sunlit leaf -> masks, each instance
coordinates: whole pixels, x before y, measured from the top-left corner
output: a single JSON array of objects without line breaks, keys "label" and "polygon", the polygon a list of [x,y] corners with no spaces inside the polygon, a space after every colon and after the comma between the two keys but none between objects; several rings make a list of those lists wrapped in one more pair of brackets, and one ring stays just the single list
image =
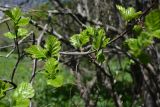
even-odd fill
[{"label": "sunlit leaf", "polygon": [[80,34],[76,34],[74,35],[70,38],[70,40],[71,44],[76,48],[80,48],[82,45],[80,41]]},{"label": "sunlit leaf", "polygon": [[55,75],[58,69],[58,61],[56,59],[52,58],[51,58],[46,61],[48,62],[45,62],[44,68],[46,72],[48,78],[54,78]]},{"label": "sunlit leaf", "polygon": [[33,58],[36,58],[41,59],[46,58],[46,50],[40,47],[40,46],[33,45],[28,48],[24,50],[26,51],[26,52],[32,55]]},{"label": "sunlit leaf", "polygon": [[22,12],[20,8],[16,7],[12,9],[11,8],[11,12],[13,17],[13,19],[16,23],[20,18],[22,14]]},{"label": "sunlit leaf", "polygon": [[55,79],[49,79],[47,82],[47,84],[57,88],[62,86],[64,82],[64,79],[63,75],[56,75]]},{"label": "sunlit leaf", "polygon": [[97,29],[96,33],[97,34],[93,36],[93,40],[92,45],[93,49],[99,50],[101,48],[105,48],[108,43],[110,39],[105,37],[107,36],[106,35],[104,29]]},{"label": "sunlit leaf", "polygon": [[24,26],[28,25],[28,24],[30,20],[30,18],[21,18],[18,23],[17,26]]},{"label": "sunlit leaf", "polygon": [[87,28],[80,33],[81,34],[76,34],[71,37],[70,40],[71,44],[76,48],[80,48],[87,44],[89,42],[90,36],[94,34],[94,31],[92,27],[87,27]]},{"label": "sunlit leaf", "polygon": [[31,84],[26,82],[22,82],[17,88],[14,92],[13,97],[17,99],[22,98],[23,99],[32,98],[34,96],[35,92]]},{"label": "sunlit leaf", "polygon": [[59,56],[59,52],[61,49],[61,45],[60,41],[57,41],[59,40],[55,37],[51,35],[50,35],[47,40],[45,46],[45,47],[47,50],[47,55],[50,57]]},{"label": "sunlit leaf", "polygon": [[19,28],[18,31],[18,36],[25,36],[28,32],[28,30],[24,28]]},{"label": "sunlit leaf", "polygon": [[136,18],[141,14],[143,13],[141,11],[137,12],[135,10],[133,7],[129,7],[126,9],[123,7],[119,5],[116,5],[116,6],[120,13],[123,18],[127,21],[129,21],[135,18]]},{"label": "sunlit leaf", "polygon": [[94,28],[89,26],[89,27],[86,28],[82,33],[83,33],[88,36],[93,36],[95,32],[95,29]]},{"label": "sunlit leaf", "polygon": [[91,32],[83,31],[80,33],[80,41],[82,46],[86,45],[89,41],[89,36],[90,38],[89,33]]},{"label": "sunlit leaf", "polygon": [[150,12],[145,18],[145,25],[147,29],[147,30],[151,31],[155,31],[160,29],[160,10],[154,10]]},{"label": "sunlit leaf", "polygon": [[27,99],[18,98],[17,97],[15,106],[12,107],[29,107],[30,101],[31,100]]},{"label": "sunlit leaf", "polygon": [[16,35],[15,34],[11,32],[8,32],[3,35],[6,37],[12,39],[16,38]]},{"label": "sunlit leaf", "polygon": [[155,31],[152,33],[152,36],[160,39],[160,29]]}]

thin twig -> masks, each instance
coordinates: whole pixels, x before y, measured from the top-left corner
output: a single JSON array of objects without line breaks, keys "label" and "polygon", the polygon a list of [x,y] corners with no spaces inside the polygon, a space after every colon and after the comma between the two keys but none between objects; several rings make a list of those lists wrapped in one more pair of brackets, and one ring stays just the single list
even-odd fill
[{"label": "thin twig", "polygon": [[16,64],[14,66],[11,76],[11,82],[13,82],[14,76],[16,71],[21,58],[22,57],[18,57],[17,60]]},{"label": "thin twig", "polygon": [[17,61],[13,69],[11,76],[11,80],[13,83],[14,76],[17,69],[17,68],[22,56],[20,55],[20,51],[18,41],[18,31],[15,27],[15,31],[16,37],[14,40],[15,46],[16,47],[18,56]]},{"label": "thin twig", "polygon": [[[35,59],[34,58],[33,62],[32,75],[30,81],[30,82],[33,86],[34,79],[36,74],[37,62],[39,60]],[[43,30],[37,40],[37,46],[40,46],[40,44],[44,35],[45,32],[48,26],[48,24],[46,24],[43,29]],[[30,106],[28,107],[32,107],[33,106],[33,102],[31,100],[33,99],[30,99]]]},{"label": "thin twig", "polygon": [[0,24],[4,23],[10,20],[10,18],[4,18],[6,19],[0,20]]},{"label": "thin twig", "polygon": [[86,52],[60,52],[60,54],[65,55],[85,55],[90,54],[96,52],[94,51],[90,51]]},{"label": "thin twig", "polygon": [[30,81],[31,84],[33,84],[33,80],[35,76],[35,74],[37,67],[37,59],[34,59],[33,61],[32,74]]}]

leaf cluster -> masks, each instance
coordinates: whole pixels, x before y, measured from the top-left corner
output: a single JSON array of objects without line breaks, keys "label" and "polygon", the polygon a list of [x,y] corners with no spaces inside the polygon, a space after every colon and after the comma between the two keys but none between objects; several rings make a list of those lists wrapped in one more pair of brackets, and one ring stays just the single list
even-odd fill
[{"label": "leaf cluster", "polygon": [[100,28],[87,27],[87,28],[80,33],[81,34],[76,34],[72,36],[71,35],[70,41],[72,45],[76,48],[80,48],[80,49],[84,46],[88,44],[89,46],[89,43],[92,47],[91,49],[95,51],[96,51],[96,55],[97,61],[102,63],[105,59],[103,52],[103,48],[105,48],[108,43],[110,39],[106,37],[106,33],[105,33],[104,29]]},{"label": "leaf cluster", "polygon": [[21,9],[17,7],[14,8],[10,10],[8,10],[4,13],[9,17],[10,17],[14,24],[14,31],[11,31],[4,34],[5,36],[11,39],[14,39],[20,37],[26,36],[26,35],[28,32],[28,30],[24,28],[23,27],[27,25],[28,25],[28,24],[30,20],[31,19],[27,17],[23,17],[23,15]]}]

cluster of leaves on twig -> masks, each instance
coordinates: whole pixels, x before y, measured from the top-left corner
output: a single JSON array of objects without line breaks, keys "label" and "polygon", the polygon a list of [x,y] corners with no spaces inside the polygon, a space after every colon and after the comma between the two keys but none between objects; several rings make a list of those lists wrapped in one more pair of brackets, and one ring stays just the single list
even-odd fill
[{"label": "cluster of leaves on twig", "polygon": [[[135,25],[133,29],[136,33],[136,38],[132,38],[126,39],[126,43],[127,43],[129,48],[129,52],[135,56],[135,57],[139,58],[142,63],[148,63],[149,61],[149,57],[145,51],[143,50],[145,49],[149,46],[154,43],[154,38],[155,38],[159,39],[160,37],[160,19],[159,21],[160,17],[160,12],[159,10],[155,10],[151,12],[145,17],[145,20],[143,28],[139,25]],[[144,60],[145,59],[147,60]]]},{"label": "cluster of leaves on twig", "polygon": [[91,47],[91,51],[95,51],[96,53],[96,57],[99,63],[100,61],[100,63],[104,62],[105,58],[104,56],[103,49],[104,48],[106,47],[110,39],[106,37],[106,34],[104,29],[100,28],[87,27],[87,28],[80,33],[81,34],[76,34],[71,37],[70,40],[70,41],[75,48],[79,48],[81,50],[83,46],[87,45],[85,44],[89,45],[90,43]]}]

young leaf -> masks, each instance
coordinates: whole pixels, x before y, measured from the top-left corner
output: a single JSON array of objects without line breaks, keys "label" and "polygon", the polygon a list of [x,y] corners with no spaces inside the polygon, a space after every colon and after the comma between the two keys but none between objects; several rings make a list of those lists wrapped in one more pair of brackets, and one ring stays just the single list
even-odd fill
[{"label": "young leaf", "polygon": [[41,59],[46,58],[46,50],[40,47],[40,46],[33,45],[28,48],[24,50],[26,51],[26,52],[32,55],[33,58],[36,58]]},{"label": "young leaf", "polygon": [[140,54],[141,52],[140,45],[137,39],[131,38],[129,39],[127,39],[126,42],[128,45],[130,49],[130,51],[129,52],[135,56],[141,55]]},{"label": "young leaf", "polygon": [[51,79],[47,80],[47,84],[57,88],[62,86],[64,82],[64,78],[63,75],[56,75],[56,78],[55,79]]},{"label": "young leaf", "polygon": [[102,49],[100,50],[96,53],[96,57],[98,62],[103,63],[105,61],[105,57],[103,53],[103,50]]},{"label": "young leaf", "polygon": [[46,42],[45,47],[47,50],[47,55],[50,57],[59,56],[59,52],[61,49],[61,44],[59,40],[58,42],[58,39],[53,36],[49,36],[49,37]]},{"label": "young leaf", "polygon": [[93,39],[92,45],[94,49],[98,49],[97,50],[101,48],[101,45],[103,41],[103,35],[95,35]]},{"label": "young leaf", "polygon": [[108,37],[107,39],[105,33],[104,29],[97,29],[97,34],[93,36],[93,40],[92,45],[93,49],[99,50],[101,48],[105,48],[108,43],[110,39]]},{"label": "young leaf", "polygon": [[153,32],[152,35],[152,36],[157,38],[160,39],[160,30],[157,30]]},{"label": "young leaf", "polygon": [[15,106],[12,107],[29,107],[30,101],[31,100],[27,99],[18,98],[17,97]]},{"label": "young leaf", "polygon": [[141,33],[138,37],[137,39],[139,44],[141,47],[141,48],[145,48],[153,43],[152,39],[153,39],[150,33],[146,32],[141,32]]},{"label": "young leaf", "polygon": [[86,28],[83,32],[88,36],[93,36],[95,32],[95,29],[94,28],[89,26],[89,27]]},{"label": "young leaf", "polygon": [[133,7],[130,7],[126,9],[123,7],[119,5],[116,5],[116,6],[119,11],[121,15],[126,21],[130,21],[135,18],[136,18],[141,14],[143,13],[141,11],[137,12],[135,10]]},{"label": "young leaf", "polygon": [[73,35],[70,39],[71,44],[76,48],[78,48],[82,47],[82,45],[80,41],[80,34],[77,34]]},{"label": "young leaf", "polygon": [[6,37],[12,39],[16,38],[16,35],[15,34],[11,32],[8,32],[3,35]]},{"label": "young leaf", "polygon": [[80,48],[85,45],[89,42],[90,36],[94,34],[93,28],[89,27],[87,28],[80,33],[81,34],[76,34],[71,37],[70,40],[71,44],[76,48]]},{"label": "young leaf", "polygon": [[152,39],[150,35],[151,34],[149,34],[146,32],[141,32],[138,38],[131,38],[126,40],[126,42],[128,45],[130,49],[129,52],[135,56],[137,57],[142,53],[143,49],[150,45],[152,43]]},{"label": "young leaf", "polygon": [[81,46],[82,46],[86,45],[89,41],[89,34],[87,33],[90,33],[86,31],[82,31],[80,34],[80,38]]},{"label": "young leaf", "polygon": [[52,78],[53,79],[58,69],[58,61],[56,59],[52,58],[48,59],[44,66],[44,68],[48,77],[48,78]]},{"label": "young leaf", "polygon": [[17,7],[16,7],[12,9],[11,12],[13,16],[14,20],[13,18],[14,21],[18,21],[20,18],[22,14],[21,9]]},{"label": "young leaf", "polygon": [[160,10],[154,10],[150,12],[145,18],[145,25],[147,29],[147,30],[151,31],[155,31],[160,29]]},{"label": "young leaf", "polygon": [[139,25],[134,25],[133,30],[138,36],[142,31],[143,30],[141,26]]},{"label": "young leaf", "polygon": [[13,97],[17,99],[21,98],[24,99],[32,98],[34,96],[35,92],[31,84],[26,82],[22,82],[17,88],[14,92]]},{"label": "young leaf", "polygon": [[17,26],[24,26],[28,25],[28,24],[30,20],[30,18],[26,17],[28,18],[21,18],[18,22]]},{"label": "young leaf", "polygon": [[18,31],[18,36],[25,36],[28,32],[28,30],[24,28],[19,28]]}]

